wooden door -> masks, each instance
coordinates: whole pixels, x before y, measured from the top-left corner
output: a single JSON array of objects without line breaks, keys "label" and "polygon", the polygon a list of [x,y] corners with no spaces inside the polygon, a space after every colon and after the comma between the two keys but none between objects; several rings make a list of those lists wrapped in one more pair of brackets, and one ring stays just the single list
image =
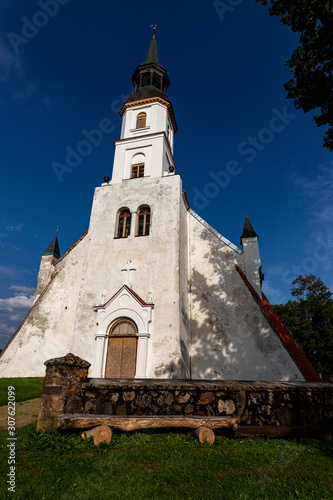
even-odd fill
[{"label": "wooden door", "polygon": [[110,330],[109,337],[106,367],[105,378],[134,378],[136,370],[137,344],[137,327],[134,322],[126,318],[121,318],[112,325]]}]

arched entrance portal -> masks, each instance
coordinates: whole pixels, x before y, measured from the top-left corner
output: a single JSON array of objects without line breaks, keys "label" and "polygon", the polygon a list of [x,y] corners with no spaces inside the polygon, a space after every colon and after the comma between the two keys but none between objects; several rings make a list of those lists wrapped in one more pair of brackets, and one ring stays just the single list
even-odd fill
[{"label": "arched entrance portal", "polygon": [[134,378],[136,373],[137,345],[137,335],[138,329],[135,323],[131,320],[127,318],[121,318],[112,323],[109,334],[105,374],[105,378]]}]

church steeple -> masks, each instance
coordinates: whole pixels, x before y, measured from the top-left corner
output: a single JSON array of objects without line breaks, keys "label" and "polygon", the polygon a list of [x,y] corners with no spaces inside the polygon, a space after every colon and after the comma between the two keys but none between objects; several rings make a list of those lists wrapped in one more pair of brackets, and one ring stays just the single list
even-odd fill
[{"label": "church steeple", "polygon": [[130,179],[138,177],[149,177],[153,178],[173,175],[176,168],[173,156],[173,148],[174,134],[178,130],[172,105],[166,92],[170,83],[167,72],[159,61],[155,34],[156,26],[154,26],[154,33],[150,42],[145,61],[136,68],[132,78],[134,89],[120,111],[120,115],[122,119],[122,126],[120,140],[115,141],[116,147],[112,175],[111,184],[126,182]]},{"label": "church steeple", "polygon": [[168,101],[169,99],[166,92],[170,84],[169,78],[167,72],[164,67],[160,64],[158,55],[155,30],[149,46],[145,61],[137,67],[132,77],[132,81],[134,85],[134,90],[129,97],[128,102],[139,100],[152,97],[160,97]]},{"label": "church steeple", "polygon": [[159,61],[157,47],[155,31],[151,40],[147,54],[145,61],[145,63],[153,63],[159,65]]}]

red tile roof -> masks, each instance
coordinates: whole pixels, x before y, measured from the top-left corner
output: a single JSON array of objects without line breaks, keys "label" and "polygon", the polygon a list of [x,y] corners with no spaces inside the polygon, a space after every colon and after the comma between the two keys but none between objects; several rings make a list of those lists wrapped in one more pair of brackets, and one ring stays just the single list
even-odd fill
[{"label": "red tile roof", "polygon": [[270,303],[263,293],[261,299],[258,294],[249,282],[242,270],[236,265],[236,269],[242,278],[254,298],[255,299],[264,315],[288,352],[303,375],[306,381],[311,382],[322,382],[321,378],[314,368],[285,325],[279,317]]}]

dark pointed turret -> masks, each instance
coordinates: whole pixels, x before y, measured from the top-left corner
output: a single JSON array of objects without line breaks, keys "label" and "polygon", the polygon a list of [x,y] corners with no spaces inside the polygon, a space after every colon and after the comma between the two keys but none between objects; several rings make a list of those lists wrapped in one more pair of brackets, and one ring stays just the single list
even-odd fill
[{"label": "dark pointed turret", "polygon": [[169,101],[166,91],[170,84],[167,72],[159,62],[155,33],[156,27],[154,27],[154,33],[149,46],[145,61],[137,67],[132,77],[132,81],[134,85],[134,92],[131,93],[127,102],[131,102],[153,97],[159,97],[167,101]]},{"label": "dark pointed turret", "polygon": [[57,234],[58,236],[58,229],[57,227],[57,232],[55,236],[42,255],[43,256],[53,256],[57,258],[60,258],[60,251],[58,239]]},{"label": "dark pointed turret", "polygon": [[258,237],[258,235],[255,231],[247,215],[245,215],[245,221],[243,231],[241,238],[241,242],[242,242],[242,238],[254,237]]}]

